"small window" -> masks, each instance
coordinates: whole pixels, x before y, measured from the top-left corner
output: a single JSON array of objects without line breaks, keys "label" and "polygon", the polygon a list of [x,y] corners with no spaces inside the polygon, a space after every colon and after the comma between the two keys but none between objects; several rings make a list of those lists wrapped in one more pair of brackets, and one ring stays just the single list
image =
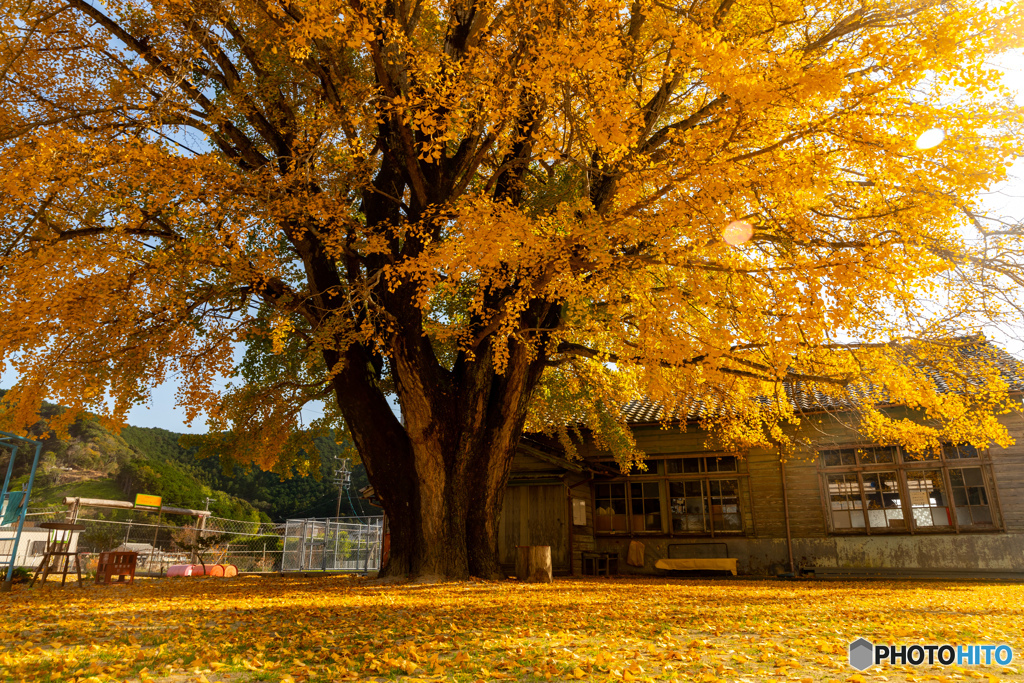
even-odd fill
[{"label": "small window", "polygon": [[661,512],[660,482],[644,482],[642,483],[632,483],[630,489],[633,516],[631,522],[633,531],[662,531]]},{"label": "small window", "polygon": [[968,444],[961,444],[957,445],[951,444],[943,444],[943,455],[947,460],[962,459],[969,459],[978,458],[979,454],[976,448]]},{"label": "small window", "polygon": [[705,466],[705,458],[683,458],[683,473],[701,473],[706,471]]},{"label": "small window", "polygon": [[890,447],[874,446],[857,449],[859,463],[863,465],[883,463],[895,463],[895,447]]},{"label": "small window", "polygon": [[737,468],[735,456],[722,456],[718,457],[708,457],[706,461],[707,472],[735,472]]},{"label": "small window", "polygon": [[704,489],[707,482],[700,480],[680,481],[669,482],[669,492],[672,515],[672,532],[704,532],[709,530],[707,519],[708,513]]},{"label": "small window", "polygon": [[861,497],[860,483],[856,474],[834,474],[828,476],[828,485],[833,528],[838,529],[864,528],[865,524],[863,512],[863,503]]},{"label": "small window", "polygon": [[910,463],[926,461],[934,461],[939,460],[940,454],[938,450],[930,449],[923,452],[910,452],[906,450],[903,451],[904,457],[904,461]]},{"label": "small window", "polygon": [[709,488],[713,528],[717,531],[736,531],[742,528],[739,510],[738,480],[710,480]]},{"label": "small window", "polygon": [[949,496],[946,490],[940,470],[916,470],[910,469],[906,471],[911,507],[915,526],[922,528],[947,527],[952,526],[952,519],[949,509]]},{"label": "small window", "polygon": [[627,512],[626,489],[625,483],[601,483],[595,485],[595,527],[597,531],[627,531]]},{"label": "small window", "polygon": [[37,541],[32,541],[30,545],[29,554],[32,556],[42,555],[46,552],[47,542],[42,540]]},{"label": "small window", "polygon": [[969,526],[979,524],[985,525],[992,524],[992,520],[987,493],[985,487],[981,468],[956,468],[949,470],[952,493],[958,524],[962,526]]},{"label": "small window", "polygon": [[899,485],[896,472],[872,472],[863,474],[864,493],[867,504],[868,525],[874,528],[894,528],[905,529],[906,525],[901,504]]},{"label": "small window", "polygon": [[856,464],[856,449],[835,449],[821,452],[821,459],[826,467],[847,466],[851,466]]},{"label": "small window", "polygon": [[640,469],[639,467],[635,467],[632,471],[633,474],[647,475],[661,474],[665,474],[665,461],[663,460],[648,459],[644,463],[647,469]]},{"label": "small window", "polygon": [[[599,463],[618,472],[625,474],[634,475],[664,474],[665,460],[646,459],[642,465],[638,464],[634,464],[624,473],[620,464],[614,460],[609,460],[599,461]],[[646,466],[646,470],[641,468]]]}]

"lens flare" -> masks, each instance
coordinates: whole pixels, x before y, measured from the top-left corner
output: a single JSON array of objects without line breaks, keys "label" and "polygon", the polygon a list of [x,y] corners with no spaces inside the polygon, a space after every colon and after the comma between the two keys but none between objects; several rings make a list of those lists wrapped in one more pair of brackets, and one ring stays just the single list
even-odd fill
[{"label": "lens flare", "polygon": [[943,142],[946,136],[945,132],[941,129],[937,128],[933,128],[926,131],[919,136],[915,143],[916,149],[924,150],[934,148]]},{"label": "lens flare", "polygon": [[726,226],[723,232],[723,238],[726,243],[732,246],[736,246],[744,243],[752,237],[753,231],[753,226],[748,222],[744,220],[738,220],[730,223]]}]

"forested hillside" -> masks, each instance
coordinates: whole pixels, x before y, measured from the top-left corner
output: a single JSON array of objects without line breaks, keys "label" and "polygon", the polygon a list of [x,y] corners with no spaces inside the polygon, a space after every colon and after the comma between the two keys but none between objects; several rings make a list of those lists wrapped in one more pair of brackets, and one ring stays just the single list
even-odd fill
[{"label": "forested hillside", "polygon": [[[344,455],[344,448],[329,439],[317,439],[316,444],[321,456],[321,478],[295,476],[282,480],[277,474],[250,467],[233,466],[227,473],[218,457],[196,459],[194,449],[184,448],[179,443],[180,434],[157,428],[125,427],[120,436],[137,451],[160,461],[174,464],[208,486],[246,501],[275,521],[279,521],[292,517],[317,517],[334,516],[337,504],[338,488],[334,481],[334,472]],[[368,484],[363,465],[355,465],[348,494],[342,496],[341,511],[342,516],[353,515],[380,514],[378,510],[358,498],[357,491]]]},{"label": "forested hillside", "polygon": [[[44,442],[32,498],[33,507],[59,503],[66,495],[132,501],[136,492],[163,496],[164,505],[197,509],[209,509],[215,516],[254,521],[281,521],[288,518],[334,516],[339,492],[333,476],[345,449],[329,439],[319,439],[316,444],[321,456],[321,477],[297,476],[281,479],[278,474],[235,466],[226,473],[218,457],[196,459],[195,450],[179,444],[180,434],[161,429],[127,426],[118,434],[107,429],[92,417],[81,418],[69,427],[68,438],[58,438],[50,428],[49,421],[64,409],[47,403],[40,412],[40,420],[31,429],[32,436]],[[379,514],[379,510],[358,499],[357,490],[367,484],[364,467],[357,465],[353,468],[351,488],[341,501],[341,515]],[[27,478],[29,461],[18,462],[15,477]]]}]

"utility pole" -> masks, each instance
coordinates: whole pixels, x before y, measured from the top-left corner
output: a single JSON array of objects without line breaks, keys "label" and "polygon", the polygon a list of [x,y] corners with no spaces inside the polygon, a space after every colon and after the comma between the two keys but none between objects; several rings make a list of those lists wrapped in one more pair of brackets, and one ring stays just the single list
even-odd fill
[{"label": "utility pole", "polygon": [[351,481],[351,473],[350,460],[347,458],[341,460],[339,465],[335,470],[335,475],[334,482],[338,487],[338,494],[336,508],[335,519],[340,518],[340,510],[343,493],[349,488]]},{"label": "utility pole", "polygon": [[210,497],[206,497],[205,500],[205,510],[209,512],[209,506],[211,501],[215,500],[216,499]]}]

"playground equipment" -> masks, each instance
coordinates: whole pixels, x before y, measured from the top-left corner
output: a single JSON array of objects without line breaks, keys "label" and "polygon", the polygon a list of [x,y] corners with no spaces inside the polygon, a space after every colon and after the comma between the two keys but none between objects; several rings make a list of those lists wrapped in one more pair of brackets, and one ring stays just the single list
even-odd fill
[{"label": "playground equipment", "polygon": [[[15,565],[27,510],[41,451],[41,442],[0,431],[0,447],[10,450],[10,457],[0,497],[0,526],[7,527],[17,521],[17,527],[14,536],[0,536],[0,542],[11,541],[10,556],[4,581],[0,586],[0,591],[8,593],[11,589]],[[11,479],[19,449],[30,449],[34,447],[34,453],[28,483],[22,491],[9,491]],[[4,528],[0,533],[8,531]]]}]

